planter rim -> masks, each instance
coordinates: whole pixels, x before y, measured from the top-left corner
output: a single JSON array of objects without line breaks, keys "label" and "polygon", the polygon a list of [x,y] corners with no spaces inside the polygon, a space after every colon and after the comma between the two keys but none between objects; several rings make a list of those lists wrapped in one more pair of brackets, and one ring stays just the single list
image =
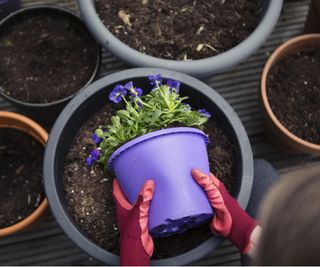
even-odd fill
[{"label": "planter rim", "polygon": [[[91,35],[88,31],[88,35],[95,47],[96,61],[94,69],[92,74],[87,82],[78,90],[72,94],[62,99],[47,103],[37,103],[25,102],[14,98],[4,93],[4,89],[0,86],[0,95],[4,98],[20,106],[27,107],[25,108],[32,107],[40,107],[38,108],[54,106],[68,101],[74,97],[78,93],[91,84],[97,75],[100,67],[101,57],[101,48],[99,45]],[[22,8],[12,13],[0,21],[0,30],[6,23],[10,23],[10,21],[15,21],[16,17],[35,10],[49,11],[53,11],[59,12],[68,18],[72,17],[85,27],[83,28],[86,29],[84,22],[80,16],[72,11],[68,9],[62,7],[50,5],[36,5],[34,6]]]},{"label": "planter rim", "polygon": [[[19,123],[23,123],[27,125],[36,131],[39,137],[37,138],[31,134],[33,137],[37,139],[45,146],[48,138],[48,133],[38,124],[32,120],[27,117],[14,112],[0,111],[0,128],[13,128],[28,133],[28,132],[20,126],[5,124],[7,123],[2,124],[1,118],[7,118],[11,120],[11,121],[15,121]],[[7,227],[0,228],[0,237],[8,236],[26,228],[38,219],[45,211],[48,207],[48,202],[46,196],[42,201],[40,205],[30,214],[22,220],[17,223]]]},{"label": "planter rim", "polygon": [[170,127],[170,128],[158,130],[151,132],[141,136],[139,136],[125,143],[112,153],[109,159],[108,166],[111,171],[113,170],[113,166],[114,162],[121,154],[139,144],[158,137],[160,136],[176,134],[183,133],[195,134],[201,136],[203,139],[206,145],[208,144],[209,140],[207,135],[202,131],[192,127]]},{"label": "planter rim", "polygon": [[[105,262],[107,257],[109,265],[119,265],[119,256],[103,249],[84,235],[75,223],[62,203],[64,202],[58,192],[57,181],[55,176],[56,166],[56,158],[54,155],[59,145],[59,137],[68,127],[68,122],[70,117],[75,116],[79,107],[92,96],[104,88],[108,85],[115,84],[125,80],[136,78],[144,78],[150,74],[154,75],[160,73],[165,78],[170,78],[178,80],[187,85],[194,88],[210,99],[218,99],[215,103],[224,113],[232,128],[234,133],[237,137],[239,144],[239,151],[241,160],[239,164],[243,166],[242,173],[242,182],[239,188],[239,193],[237,199],[240,205],[245,209],[248,203],[253,182],[253,159],[252,152],[248,137],[242,124],[235,112],[227,102],[216,92],[210,87],[201,81],[188,75],[174,71],[158,68],[135,68],[118,72],[104,77],[94,82],[85,90],[81,92],[73,99],[68,104],[64,109],[56,121],[51,131],[45,153],[44,167],[45,187],[51,210],[59,224],[72,241],[84,251],[101,262]],[[151,265],[183,265],[192,262],[205,256],[221,243],[225,240],[220,237],[212,236],[209,239],[193,249],[180,255],[174,257],[158,260],[152,260]]]},{"label": "planter rim", "polygon": [[263,105],[268,115],[279,130],[285,135],[292,141],[310,149],[320,152],[320,145],[309,142],[295,135],[288,130],[277,118],[273,112],[268,100],[267,91],[267,77],[270,70],[273,65],[280,59],[287,54],[287,50],[294,46],[298,44],[302,44],[311,40],[320,40],[320,34],[305,34],[292,38],[285,42],[276,49],[269,58],[264,67],[262,72],[261,81],[260,92]]},{"label": "planter rim", "polygon": [[250,56],[266,39],[272,31],[278,20],[282,7],[283,0],[269,0],[265,13],[254,31],[245,39],[237,45],[226,51],[218,55],[202,59],[186,61],[183,61],[164,59],[144,54],[130,47],[116,37],[104,26],[97,13],[94,6],[94,0],[77,0],[81,14],[88,28],[95,38],[100,44],[122,60],[129,63],[131,65],[139,67],[152,67],[167,68],[199,77],[207,76],[214,73],[220,72],[239,63]]}]

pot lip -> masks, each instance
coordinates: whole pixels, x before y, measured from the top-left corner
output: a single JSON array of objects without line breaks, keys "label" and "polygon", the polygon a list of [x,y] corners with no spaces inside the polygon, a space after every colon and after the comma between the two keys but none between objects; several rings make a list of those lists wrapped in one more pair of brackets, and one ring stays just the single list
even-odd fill
[{"label": "pot lip", "polygon": [[[80,93],[65,107],[52,128],[45,153],[44,166],[45,188],[51,209],[54,216],[63,230],[77,246],[90,255],[101,262],[107,262],[112,265],[119,265],[119,257],[112,253],[101,248],[83,234],[73,220],[63,204],[63,201],[58,189],[55,173],[56,169],[56,151],[61,142],[59,137],[69,128],[68,123],[71,117],[76,116],[79,108],[90,101],[93,96],[100,91],[105,89],[108,85],[112,85],[125,80],[131,79],[144,78],[151,74],[154,75],[160,73],[163,77],[178,80],[202,94],[207,98],[214,102],[218,109],[222,110],[236,137],[237,146],[239,146],[239,165],[242,166],[242,181],[239,187],[239,193],[237,198],[241,206],[245,209],[248,203],[253,182],[253,159],[252,152],[249,140],[244,128],[239,118],[229,104],[215,91],[210,87],[201,81],[188,75],[174,71],[157,68],[134,68],[114,73],[98,80],[91,84],[87,89]],[[183,265],[194,261],[203,257],[209,253],[221,243],[225,239],[212,236],[206,241],[189,251],[177,256],[165,259],[152,261],[152,265]]]},{"label": "pot lip", "polygon": [[0,29],[7,23],[16,20],[16,18],[26,13],[35,11],[39,11],[47,12],[45,11],[58,12],[63,15],[69,20],[73,20],[78,22],[78,24],[83,26],[84,31],[87,31],[87,37],[91,40],[94,47],[96,60],[95,66],[91,76],[87,82],[78,90],[72,94],[62,99],[47,103],[37,103],[25,102],[11,97],[4,93],[4,89],[0,86],[0,94],[2,97],[15,104],[27,108],[44,108],[59,105],[59,104],[68,102],[71,99],[78,93],[91,84],[97,76],[99,71],[102,56],[101,48],[99,44],[95,40],[87,29],[85,23],[79,15],[68,9],[61,7],[49,5],[36,5],[34,6],[22,8],[12,13],[0,21]]},{"label": "pot lip", "polygon": [[271,120],[274,125],[291,141],[309,149],[320,152],[320,145],[309,142],[295,135],[288,130],[277,118],[273,112],[268,100],[267,91],[267,77],[270,70],[273,65],[281,58],[285,55],[287,55],[287,50],[294,46],[313,40],[320,40],[320,34],[305,34],[292,38],[285,42],[276,49],[269,58],[264,67],[261,78],[260,93],[263,107],[268,116]]},{"label": "pot lip", "polygon": [[[12,128],[26,132],[34,138],[40,141],[45,148],[45,144],[48,138],[48,133],[38,124],[29,118],[25,116],[21,115],[17,113],[5,111],[0,111],[0,128]],[[46,196],[42,201],[40,205],[30,214],[22,220],[8,227],[0,228],[0,237],[8,236],[26,228],[38,219],[45,211],[48,207],[48,201]],[[23,123],[28,126],[35,130],[37,137],[31,134],[20,126],[13,124],[2,124],[1,119],[3,117],[7,118],[11,120],[19,123]]]},{"label": "pot lip", "polygon": [[179,133],[183,133],[194,134],[202,137],[206,145],[208,144],[209,140],[207,135],[202,131],[198,129],[191,127],[169,127],[171,128],[162,129],[151,132],[135,138],[125,143],[113,152],[109,158],[108,164],[108,168],[112,171],[113,169],[113,165],[115,161],[121,154],[130,149],[143,142],[156,138],[160,136],[177,134]]},{"label": "pot lip", "polygon": [[265,12],[261,18],[260,22],[248,37],[235,46],[224,52],[214,56],[201,59],[186,61],[171,60],[159,58],[142,53],[128,46],[113,35],[102,22],[99,17],[94,6],[94,0],[77,0],[81,14],[89,30],[100,44],[126,63],[127,62],[131,65],[139,67],[151,67],[168,68],[200,77],[204,77],[214,73],[220,72],[237,64],[241,61],[249,57],[254,51],[258,49],[272,31],[277,22],[282,8],[283,0],[269,0]]}]

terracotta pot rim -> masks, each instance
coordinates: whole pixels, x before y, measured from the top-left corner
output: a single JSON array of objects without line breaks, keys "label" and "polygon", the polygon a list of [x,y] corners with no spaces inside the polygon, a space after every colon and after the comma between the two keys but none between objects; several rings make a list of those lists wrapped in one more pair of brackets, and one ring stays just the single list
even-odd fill
[{"label": "terracotta pot rim", "polygon": [[278,61],[282,53],[286,54],[286,50],[295,44],[314,39],[318,39],[320,42],[320,34],[304,34],[290,39],[278,47],[272,54],[267,61],[263,69],[261,79],[261,83],[260,90],[263,106],[269,116],[276,127],[292,141],[310,149],[320,152],[320,145],[309,142],[295,135],[288,130],[277,118],[273,112],[268,99],[267,92],[266,88],[267,78],[269,71],[274,64]]},{"label": "terracotta pot rim", "polygon": [[[24,129],[20,126],[16,125],[10,125],[6,124],[2,125],[0,123],[0,128],[12,128],[20,130],[25,132],[29,134],[38,140],[45,146],[48,138],[48,133],[38,124],[29,118],[19,114],[12,112],[4,111],[0,111],[0,118],[5,117],[16,121],[20,123],[23,123],[35,130],[38,135],[37,137],[32,134]],[[29,215],[19,222],[7,227],[0,228],[0,237],[8,236],[17,232],[29,226],[39,218],[44,212],[48,206],[48,202],[46,196],[41,202],[41,204]]]}]

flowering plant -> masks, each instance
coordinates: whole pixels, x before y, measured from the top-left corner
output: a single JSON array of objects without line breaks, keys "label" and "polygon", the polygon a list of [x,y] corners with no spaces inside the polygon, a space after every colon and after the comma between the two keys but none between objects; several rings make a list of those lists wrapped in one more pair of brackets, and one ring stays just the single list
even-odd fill
[{"label": "flowering plant", "polygon": [[180,82],[173,80],[167,80],[166,84],[162,84],[162,78],[160,74],[157,75],[149,75],[148,77],[153,89],[147,94],[143,96],[143,92],[141,88],[134,87],[131,81],[124,85],[117,84],[113,90],[109,93],[109,98],[112,102],[117,103],[124,101],[125,109],[121,109],[116,112],[116,115],[112,116],[111,121],[109,125],[99,127],[91,137],[97,145],[97,148],[92,151],[90,155],[86,160],[87,166],[91,166],[94,162],[99,162],[105,165],[111,154],[121,145],[139,136],[174,125],[182,125],[190,127],[194,126],[201,129],[203,125],[211,115],[204,108],[197,111],[193,111],[189,104],[182,102],[189,98],[179,96]]}]

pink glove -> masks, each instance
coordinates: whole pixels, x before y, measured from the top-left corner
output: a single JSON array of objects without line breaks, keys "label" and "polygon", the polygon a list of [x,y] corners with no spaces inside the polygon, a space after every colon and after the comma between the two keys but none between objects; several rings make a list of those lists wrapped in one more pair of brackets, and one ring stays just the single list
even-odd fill
[{"label": "pink glove", "polygon": [[117,220],[120,233],[120,264],[130,266],[149,266],[154,247],[153,241],[148,231],[148,214],[150,203],[153,197],[154,189],[154,184],[152,180],[147,180],[142,188],[136,203],[134,206],[129,203],[124,196],[116,179],[113,180],[113,195],[117,208]]},{"label": "pink glove", "polygon": [[238,203],[228,192],[224,185],[211,173],[208,175],[197,169],[192,170],[192,175],[196,182],[203,188],[207,195],[208,199],[215,211],[215,215],[212,221],[211,226],[213,233],[217,234],[229,239],[243,254],[247,254],[251,246],[250,237],[252,232],[256,226],[256,222],[240,207]]}]

